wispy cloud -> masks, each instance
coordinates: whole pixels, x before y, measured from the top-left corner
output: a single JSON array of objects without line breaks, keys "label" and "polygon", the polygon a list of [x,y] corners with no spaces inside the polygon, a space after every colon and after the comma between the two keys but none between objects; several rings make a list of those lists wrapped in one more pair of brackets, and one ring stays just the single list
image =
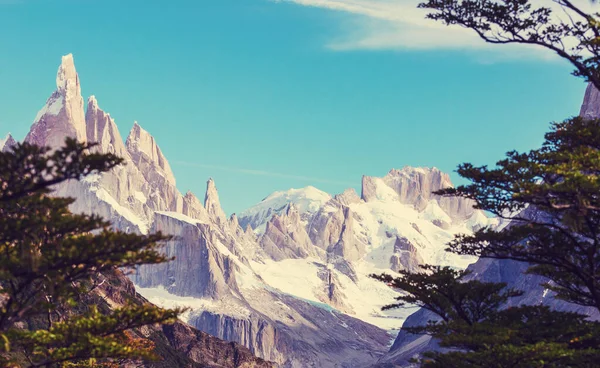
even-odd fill
[{"label": "wispy cloud", "polygon": [[[534,57],[555,60],[551,53],[540,48],[513,45],[498,47],[486,43],[470,30],[457,26],[448,27],[438,22],[424,18],[428,10],[416,8],[421,0],[272,0],[279,3],[294,3],[299,5],[326,9],[356,15],[344,21],[341,25],[341,31],[339,36],[326,45],[330,49],[338,51],[361,50],[417,50],[448,49],[468,51],[484,51],[489,54],[494,54],[495,59],[517,59]],[[556,7],[558,6],[545,0],[542,5]],[[488,55],[485,61],[491,61]]]},{"label": "wispy cloud", "polygon": [[181,161],[171,161],[172,164],[181,166],[201,168],[231,172],[241,174],[257,176],[264,176],[268,177],[289,179],[307,182],[308,183],[320,183],[353,186],[357,183],[348,182],[330,179],[307,176],[288,174],[269,171],[252,169],[230,167],[226,166],[205,164]]}]

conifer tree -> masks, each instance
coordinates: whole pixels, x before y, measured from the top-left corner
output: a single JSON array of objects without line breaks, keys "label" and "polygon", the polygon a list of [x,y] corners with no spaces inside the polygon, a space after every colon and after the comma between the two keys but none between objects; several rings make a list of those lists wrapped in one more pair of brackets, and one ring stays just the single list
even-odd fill
[{"label": "conifer tree", "polygon": [[0,152],[0,366],[13,367],[43,367],[118,366],[125,361],[153,358],[152,344],[134,336],[130,331],[141,326],[175,321],[180,311],[162,309],[150,304],[137,304],[125,301],[123,306],[108,309],[98,305],[85,303],[99,285],[123,269],[168,261],[158,251],[159,243],[167,238],[161,234],[141,235],[112,230],[109,223],[97,215],[74,214],[67,209],[75,199],[52,197],[52,186],[70,180],[79,180],[87,175],[105,172],[122,163],[121,159],[111,154],[101,154],[90,151],[91,145],[67,139],[64,147],[54,150],[25,143],[19,144],[9,152]]},{"label": "conifer tree", "polygon": [[[439,196],[458,196],[474,200],[476,208],[511,221],[505,229],[484,228],[471,235],[458,235],[447,250],[457,254],[518,261],[529,263],[528,273],[543,276],[548,280],[544,287],[555,292],[556,298],[584,307],[591,307],[600,312],[600,120],[575,117],[552,125],[541,148],[524,153],[512,151],[493,168],[462,163],[457,172],[472,184],[438,191]],[[397,279],[387,275],[371,275],[405,292],[389,308],[403,307],[407,303],[420,306],[434,313],[437,318],[424,326],[406,328],[409,332],[431,334],[448,350],[425,353],[419,363],[424,367],[596,367],[600,358],[600,326],[583,315],[556,311],[543,306],[521,306],[505,308],[509,299],[520,294],[518,290],[507,289],[505,284],[485,283],[474,280],[464,271],[426,265],[417,273],[402,272]],[[547,1],[550,6],[535,6],[528,0],[428,0],[419,7],[431,10],[428,18],[471,29],[487,42],[495,44],[527,44],[551,50],[575,66],[574,74],[583,78],[600,90],[600,16],[596,13],[588,13],[568,0]],[[567,16],[555,17],[556,6]]]}]

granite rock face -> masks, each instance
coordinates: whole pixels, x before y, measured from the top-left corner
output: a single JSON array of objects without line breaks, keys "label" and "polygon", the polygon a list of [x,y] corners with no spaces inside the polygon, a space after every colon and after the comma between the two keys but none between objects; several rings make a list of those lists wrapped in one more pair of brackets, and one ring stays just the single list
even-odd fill
[{"label": "granite rock face", "polygon": [[395,244],[394,245],[394,253],[390,260],[392,270],[397,272],[401,270],[412,272],[416,272],[420,271],[419,265],[425,264],[419,255],[416,247],[406,238],[397,235]]},{"label": "granite rock face", "polygon": [[236,277],[235,279],[236,266],[232,259],[220,251],[215,244],[222,241],[217,233],[209,225],[193,219],[188,219],[166,212],[157,212],[154,221],[151,231],[177,236],[172,240],[168,241],[163,249],[165,254],[169,257],[176,257],[186,262],[171,262],[159,265],[141,266],[131,278],[140,287],[149,288],[163,286],[172,294],[181,296],[221,298],[237,290]]}]

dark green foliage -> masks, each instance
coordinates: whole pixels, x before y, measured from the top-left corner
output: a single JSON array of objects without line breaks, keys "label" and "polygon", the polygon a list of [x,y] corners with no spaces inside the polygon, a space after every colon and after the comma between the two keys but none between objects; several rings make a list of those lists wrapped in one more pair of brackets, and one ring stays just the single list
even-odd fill
[{"label": "dark green foliage", "polygon": [[[528,272],[544,276],[553,281],[547,287],[557,292],[559,298],[584,306],[591,306],[600,309],[600,120],[585,120],[581,118],[573,118],[559,124],[554,124],[542,148],[525,154],[512,152],[493,169],[464,164],[459,167],[459,174],[471,180],[472,184],[442,191],[443,195],[456,195],[474,199],[478,208],[491,212],[502,218],[512,217],[512,225],[502,231],[483,229],[470,236],[460,236],[450,244],[449,250],[459,254],[471,254],[489,258],[512,259],[533,264]],[[538,211],[538,216],[526,216],[520,211],[530,205]]]},{"label": "dark green foliage", "polygon": [[128,330],[150,324],[174,321],[181,311],[160,309],[150,304],[138,305],[124,301],[121,307],[99,310],[97,305],[83,305],[82,295],[93,294],[102,283],[97,276],[111,273],[118,269],[168,261],[158,250],[161,241],[167,238],[160,234],[140,235],[111,230],[109,223],[96,215],[73,214],[67,209],[74,199],[50,197],[51,186],[68,180],[79,179],[89,174],[105,172],[121,163],[121,159],[109,154],[90,153],[91,145],[78,143],[68,138],[65,147],[52,151],[25,143],[16,146],[12,152],[0,153],[0,287],[0,351],[3,351],[0,364],[31,367],[65,365],[74,366],[119,365],[120,359],[152,358],[152,344],[135,337]]},{"label": "dark green foliage", "polygon": [[425,353],[420,362],[423,367],[595,367],[600,357],[600,352],[597,348],[600,336],[600,324],[586,320],[585,316],[575,313],[553,311],[544,306],[523,306],[501,309],[511,297],[519,296],[521,292],[506,288],[506,284],[481,282],[476,280],[466,280],[470,272],[454,270],[448,267],[422,266],[423,271],[416,273],[401,271],[401,276],[396,278],[387,275],[371,276],[405,292],[396,299],[401,302],[383,308],[396,308],[414,304],[435,313],[439,318],[431,321],[425,326],[405,327],[405,331],[416,334],[428,334],[438,339],[441,346],[451,351]]},{"label": "dark green foliage", "polygon": [[463,280],[469,275],[469,271],[461,271],[446,267],[422,265],[423,272],[413,273],[405,271],[400,271],[402,277],[394,278],[388,275],[371,275],[371,277],[387,283],[407,293],[396,297],[399,303],[386,306],[382,309],[400,308],[407,305],[416,305],[434,312],[443,320],[447,322],[458,319],[470,325],[478,322],[487,317],[491,311],[495,311],[511,297],[521,295],[522,292],[510,289],[504,290],[507,284],[479,282],[475,280],[467,282]]}]

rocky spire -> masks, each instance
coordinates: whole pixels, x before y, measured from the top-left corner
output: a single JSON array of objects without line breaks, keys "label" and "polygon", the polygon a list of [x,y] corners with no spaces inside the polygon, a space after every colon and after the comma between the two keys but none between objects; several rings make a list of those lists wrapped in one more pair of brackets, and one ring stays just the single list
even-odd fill
[{"label": "rocky spire", "polygon": [[594,119],[600,117],[600,92],[590,83],[589,83],[585,92],[584,99],[580,111],[580,116],[587,118]]},{"label": "rocky spire", "polygon": [[417,249],[406,237],[396,235],[396,239],[394,245],[394,253],[390,259],[390,267],[393,271],[398,272],[402,270],[406,270],[412,272],[418,272],[420,269],[419,265],[423,264],[424,262]]},{"label": "rocky spire", "polygon": [[62,57],[62,62],[58,70],[56,81],[56,89],[48,99],[44,107],[39,111],[29,132],[25,139],[26,142],[55,148],[62,146],[66,137],[70,137],[75,138],[80,141],[86,141],[86,132],[84,110],[79,79],[74,65],[73,56],[69,54]]},{"label": "rocky spire", "polygon": [[120,157],[124,158],[129,156],[117,127],[114,121],[109,114],[101,110],[96,99],[93,95],[88,98],[86,115],[85,119],[86,123],[87,137],[88,142],[98,143],[97,149],[101,152],[106,153],[113,153]]},{"label": "rocky spire", "polygon": [[4,139],[0,139],[0,151],[2,152],[6,152],[8,151],[17,144],[16,139],[15,141],[11,134],[12,133],[8,133]]},{"label": "rocky spire", "polygon": [[226,224],[226,216],[224,212],[221,207],[217,189],[215,185],[214,181],[211,177],[207,182],[207,188],[206,190],[204,206],[210,216],[216,221],[220,224]]},{"label": "rocky spire", "polygon": [[339,241],[328,250],[332,255],[338,256],[347,261],[355,261],[361,258],[365,252],[365,245],[357,239],[354,233],[354,217],[353,213],[349,207],[344,207],[343,210],[344,219],[340,236]]},{"label": "rocky spire", "polygon": [[126,145],[127,149],[133,160],[143,173],[150,166],[154,166],[154,169],[164,176],[167,181],[173,185],[175,185],[175,179],[169,164],[153,137],[136,122],[135,122],[127,138]]}]

